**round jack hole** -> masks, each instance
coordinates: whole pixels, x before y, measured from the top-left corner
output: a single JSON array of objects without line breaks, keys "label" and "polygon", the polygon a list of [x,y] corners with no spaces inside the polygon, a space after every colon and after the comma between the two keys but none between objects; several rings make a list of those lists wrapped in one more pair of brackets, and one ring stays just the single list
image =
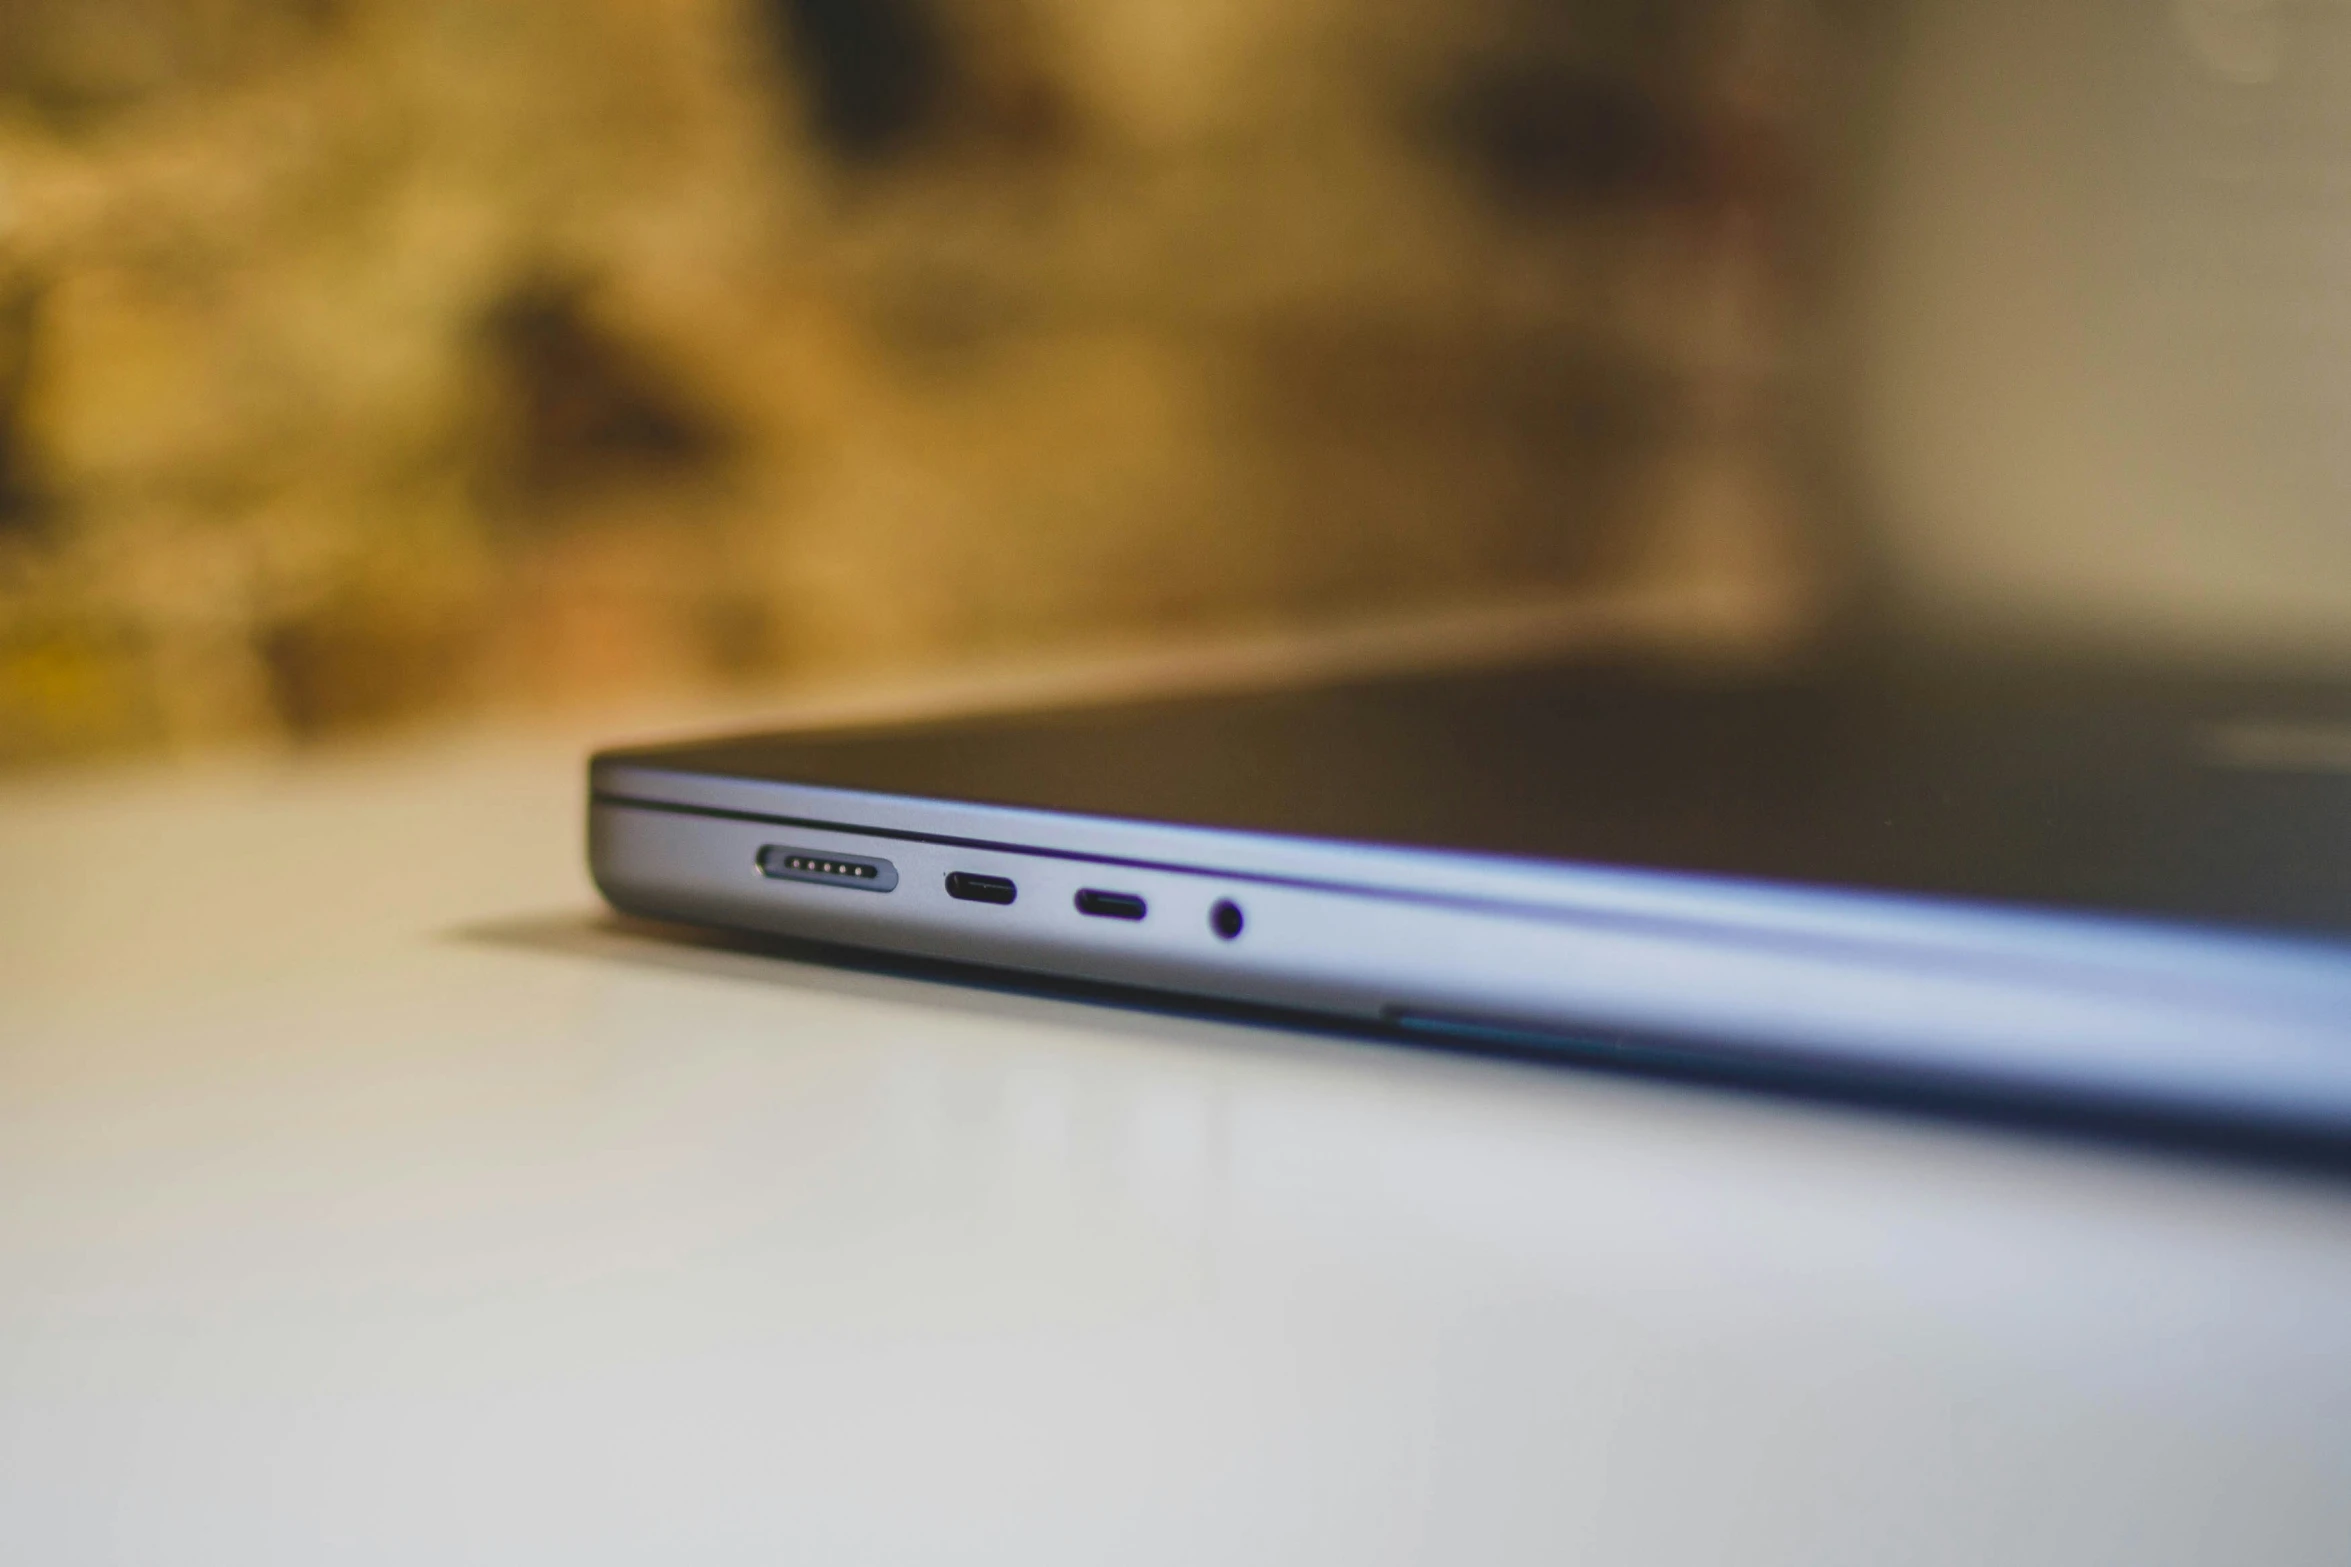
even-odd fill
[{"label": "round jack hole", "polygon": [[1227,898],[1216,903],[1211,911],[1210,918],[1211,927],[1219,937],[1228,941],[1240,937],[1245,927],[1245,917],[1239,905]]}]

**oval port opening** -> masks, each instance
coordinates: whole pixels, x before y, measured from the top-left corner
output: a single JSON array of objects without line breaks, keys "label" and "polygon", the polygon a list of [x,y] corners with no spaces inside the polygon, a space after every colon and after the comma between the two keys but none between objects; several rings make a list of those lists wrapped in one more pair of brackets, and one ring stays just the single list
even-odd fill
[{"label": "oval port opening", "polygon": [[893,864],[888,860],[780,845],[762,847],[755,858],[759,871],[768,878],[886,893],[895,890],[899,877]]},{"label": "oval port opening", "polygon": [[1003,906],[1013,905],[1017,897],[1017,885],[1009,878],[978,873],[956,872],[946,876],[945,888],[951,898],[963,901]]},{"label": "oval port opening", "polygon": [[1246,924],[1244,913],[1238,904],[1228,898],[1215,904],[1210,913],[1210,925],[1216,935],[1227,942],[1236,939],[1244,932]]},{"label": "oval port opening", "polygon": [[1087,889],[1076,894],[1075,905],[1080,913],[1095,917],[1140,921],[1146,917],[1147,905],[1143,898],[1133,894]]}]

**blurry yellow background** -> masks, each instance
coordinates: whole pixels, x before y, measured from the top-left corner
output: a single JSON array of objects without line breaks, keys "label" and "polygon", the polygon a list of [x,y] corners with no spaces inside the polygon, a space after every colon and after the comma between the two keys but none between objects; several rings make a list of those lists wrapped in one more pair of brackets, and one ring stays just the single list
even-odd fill
[{"label": "blurry yellow background", "polygon": [[1807,287],[1808,128],[1832,89],[1835,52],[1805,8],[1756,0],[1359,0],[0,0],[0,762],[362,729],[415,716],[907,668],[1000,656],[1713,582],[1731,636],[1784,620],[1811,559],[1774,417]]}]

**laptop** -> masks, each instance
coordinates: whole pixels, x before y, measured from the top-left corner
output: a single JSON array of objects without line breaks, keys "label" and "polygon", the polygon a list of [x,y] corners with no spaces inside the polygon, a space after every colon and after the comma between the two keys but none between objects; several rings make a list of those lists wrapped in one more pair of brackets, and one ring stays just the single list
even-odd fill
[{"label": "laptop", "polygon": [[606,897],[631,913],[1265,1006],[1497,1044],[2095,1101],[2106,1106],[2351,1130],[2351,690],[2327,684],[2028,662],[1960,661],[1884,651],[1761,676],[1637,659],[1504,665],[866,729],[747,737],[604,753],[591,763],[590,861]]}]

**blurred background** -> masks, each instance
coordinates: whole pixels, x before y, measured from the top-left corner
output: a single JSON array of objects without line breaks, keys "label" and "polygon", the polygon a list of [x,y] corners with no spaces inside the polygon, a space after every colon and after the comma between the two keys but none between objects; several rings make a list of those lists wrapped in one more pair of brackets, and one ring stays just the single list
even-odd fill
[{"label": "blurred background", "polygon": [[1624,635],[1776,650],[1851,621],[2333,659],[2350,639],[2351,9],[2337,0],[1921,0],[0,0],[0,765],[339,735],[493,713],[1558,603],[1625,606]]}]

